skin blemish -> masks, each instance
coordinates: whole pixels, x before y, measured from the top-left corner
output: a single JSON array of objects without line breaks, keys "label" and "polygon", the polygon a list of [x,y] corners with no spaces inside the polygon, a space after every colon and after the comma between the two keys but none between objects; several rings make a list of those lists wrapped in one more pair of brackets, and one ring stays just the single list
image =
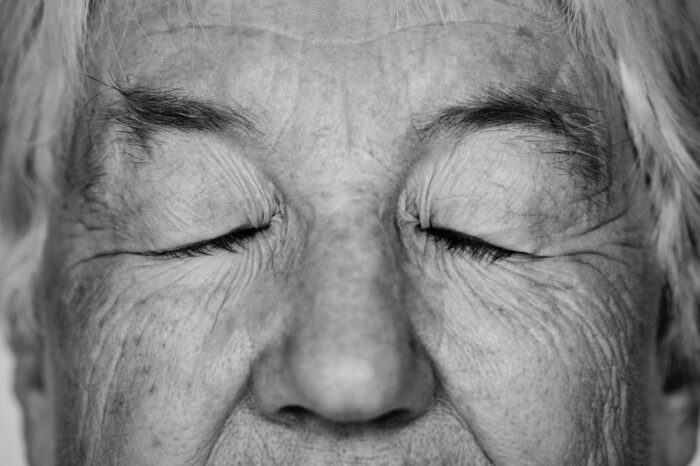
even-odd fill
[{"label": "skin blemish", "polygon": [[515,32],[517,36],[523,37],[529,39],[534,39],[534,34],[533,34],[531,29],[526,26],[522,25],[517,27]]}]

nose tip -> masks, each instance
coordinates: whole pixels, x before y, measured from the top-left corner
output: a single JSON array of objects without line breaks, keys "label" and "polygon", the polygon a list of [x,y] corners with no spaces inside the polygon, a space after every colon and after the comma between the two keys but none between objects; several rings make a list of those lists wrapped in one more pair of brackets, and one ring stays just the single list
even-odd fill
[{"label": "nose tip", "polygon": [[335,361],[331,364],[320,364],[315,368],[306,368],[297,372],[304,375],[304,379],[298,381],[298,386],[307,408],[324,418],[340,422],[358,422],[382,416],[384,411],[390,408],[385,399],[391,396],[390,392],[396,390],[395,374],[384,374],[378,373],[379,369],[360,358],[346,357]]},{"label": "nose tip", "polygon": [[297,400],[287,399],[287,403],[296,401],[298,407],[323,419],[338,423],[352,423],[375,422],[381,419],[392,418],[406,420],[416,417],[424,411],[432,395],[432,375],[423,357],[402,352],[391,354],[363,354],[362,349],[356,348],[351,354],[335,355],[331,353],[310,358],[305,358],[301,361],[302,367],[295,367],[295,390],[297,394]]},{"label": "nose tip", "polygon": [[406,422],[422,414],[427,408],[432,398],[434,387],[432,370],[424,353],[413,349],[413,345],[406,344],[404,348],[386,349],[357,346],[340,354],[336,351],[327,351],[314,354],[300,354],[301,347],[284,353],[278,364],[264,364],[269,369],[276,368],[259,378],[260,383],[255,388],[260,406],[267,416],[281,420],[318,418],[328,422],[344,424],[371,423],[378,424],[387,421]]}]

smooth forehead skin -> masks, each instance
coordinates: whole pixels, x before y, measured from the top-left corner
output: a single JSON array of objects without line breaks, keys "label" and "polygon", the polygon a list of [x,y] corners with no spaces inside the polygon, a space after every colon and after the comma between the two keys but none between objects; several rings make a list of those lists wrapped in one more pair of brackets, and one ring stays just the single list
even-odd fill
[{"label": "smooth forehead skin", "polygon": [[[258,2],[219,0],[202,2],[112,2],[95,46],[94,77],[121,87],[173,90],[190,98],[244,110],[256,123],[255,137],[160,128],[137,144],[125,124],[98,118],[90,130],[98,176],[85,189],[68,192],[68,207],[55,213],[41,296],[53,365],[58,464],[630,464],[651,454],[648,406],[658,383],[651,375],[660,286],[658,270],[649,253],[650,215],[641,188],[625,176],[633,166],[630,148],[618,143],[610,156],[610,191],[591,198],[562,157],[586,156],[561,150],[561,137],[531,125],[516,124],[421,139],[417,128],[439,108],[471,103],[489,89],[513,89],[534,83],[541,89],[568,92],[592,106],[597,102],[591,83],[546,4],[534,2]],[[216,238],[243,227],[257,232],[228,248],[207,248],[207,254],[157,255]],[[490,261],[470,246],[455,246],[435,229],[452,231],[519,253]],[[625,137],[613,104],[600,113],[612,139]],[[95,99],[97,113],[119,101],[117,92]]]}]

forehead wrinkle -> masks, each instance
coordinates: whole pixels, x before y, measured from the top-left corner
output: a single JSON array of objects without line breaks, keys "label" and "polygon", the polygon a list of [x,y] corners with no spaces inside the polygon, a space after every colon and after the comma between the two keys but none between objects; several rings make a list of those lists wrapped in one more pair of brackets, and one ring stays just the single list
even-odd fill
[{"label": "forehead wrinkle", "polygon": [[[416,22],[420,24],[447,24],[447,23],[468,21],[469,16],[473,15],[474,4],[473,0],[390,0],[394,20],[399,28],[403,25],[401,18],[406,18],[409,24]],[[534,0],[528,1],[526,5],[506,0],[491,0],[495,3],[518,9],[541,19],[545,19],[540,6],[536,5]]]},{"label": "forehead wrinkle", "polygon": [[[552,22],[553,1],[547,0],[385,0],[361,4],[320,0],[301,3],[266,0],[267,5],[257,1],[253,7],[249,1],[240,5],[230,0],[179,0],[172,4],[158,0],[124,4],[118,9],[110,10],[112,27],[129,29],[138,35],[149,36],[191,29],[205,29],[215,27],[239,27],[262,30],[308,43],[335,45],[364,43],[382,38],[396,32],[417,27],[464,23],[499,25],[514,29],[521,29],[528,20],[536,20],[539,25]],[[520,10],[522,15],[513,15],[513,10]]]}]

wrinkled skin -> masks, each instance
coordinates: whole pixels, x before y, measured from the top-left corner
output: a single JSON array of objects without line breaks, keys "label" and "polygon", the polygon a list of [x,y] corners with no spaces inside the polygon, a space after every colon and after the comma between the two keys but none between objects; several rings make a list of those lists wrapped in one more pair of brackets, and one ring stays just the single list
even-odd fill
[{"label": "wrinkled skin", "polygon": [[[651,213],[643,184],[631,175],[633,160],[618,102],[596,92],[595,77],[568,42],[547,5],[476,0],[442,25],[433,9],[425,15],[383,2],[278,2],[208,1],[192,10],[153,0],[140,2],[137,14],[116,1],[96,43],[94,76],[106,82],[174,88],[256,113],[260,134],[254,137],[163,130],[147,152],[123,137],[124,129],[96,118],[82,130],[93,140],[101,175],[88,189],[66,185],[65,202],[54,212],[39,297],[46,352],[45,387],[55,439],[52,452],[59,464],[173,465],[178,464],[635,464],[659,459],[653,428],[663,396],[656,341],[663,278],[652,258]],[[524,125],[420,139],[416,123],[438,107],[464,102],[488,86],[511,87],[524,82],[573,93],[594,109],[614,149],[607,155],[604,187],[595,190],[553,159],[550,146],[558,141]],[[466,233],[505,248],[532,254],[490,260],[447,247],[424,231],[427,224]],[[263,229],[233,251],[217,250],[197,257],[156,257],[143,254],[215,238],[242,225]],[[97,113],[114,95],[108,91],[91,103]],[[93,94],[105,90],[91,82]]]}]

